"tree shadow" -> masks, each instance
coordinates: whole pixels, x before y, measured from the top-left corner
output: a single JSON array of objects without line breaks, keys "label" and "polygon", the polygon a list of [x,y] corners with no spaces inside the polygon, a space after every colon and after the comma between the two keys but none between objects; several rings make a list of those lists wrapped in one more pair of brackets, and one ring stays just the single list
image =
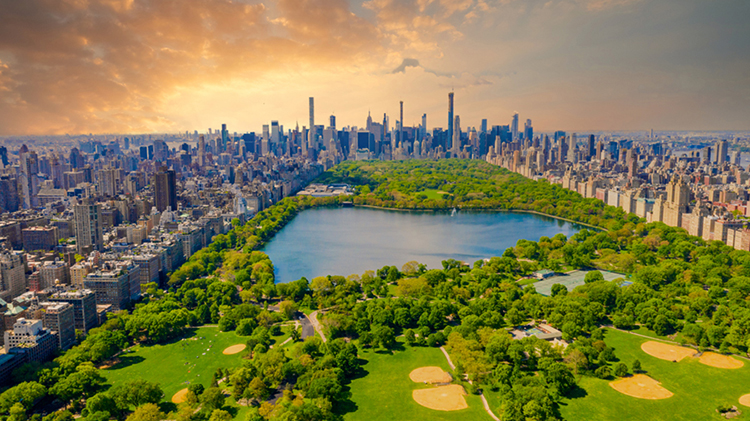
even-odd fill
[{"label": "tree shadow", "polygon": [[165,413],[169,413],[173,412],[177,410],[177,405],[174,403],[170,401],[163,401],[165,402],[161,402],[158,404],[160,411],[161,411]]},{"label": "tree shadow", "polygon": [[343,416],[343,415],[357,411],[359,408],[356,402],[351,400],[351,390],[349,384],[343,386],[342,390],[342,394],[347,398],[339,400],[333,408],[333,412],[337,415]]},{"label": "tree shadow", "polygon": [[124,355],[119,357],[119,362],[110,367],[109,367],[104,370],[115,370],[122,369],[141,362],[145,360],[145,358],[141,356],[136,355],[132,356],[126,356]]},{"label": "tree shadow", "polygon": [[577,385],[574,389],[569,392],[567,396],[570,399],[579,399],[588,396],[588,394],[586,390]]}]

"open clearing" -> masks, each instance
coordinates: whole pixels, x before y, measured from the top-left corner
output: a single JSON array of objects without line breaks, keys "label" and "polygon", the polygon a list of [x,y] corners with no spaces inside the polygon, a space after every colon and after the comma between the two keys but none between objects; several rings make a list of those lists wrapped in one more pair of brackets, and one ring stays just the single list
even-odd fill
[{"label": "open clearing", "polygon": [[466,393],[463,387],[459,385],[451,384],[453,385],[441,386],[431,388],[414,390],[412,393],[414,400],[421,405],[434,410],[445,411],[454,411],[469,408],[464,397]]},{"label": "open clearing", "polygon": [[226,348],[222,353],[225,355],[233,355],[241,352],[246,349],[246,345],[244,344],[237,344]]},{"label": "open clearing", "polygon": [[165,344],[146,346],[135,346],[130,351],[119,356],[119,362],[109,368],[101,370],[101,374],[113,385],[136,379],[159,383],[164,392],[166,401],[170,401],[177,393],[191,384],[200,383],[205,387],[209,387],[217,368],[227,368],[241,366],[242,360],[239,355],[225,355],[221,351],[237,343],[239,338],[234,332],[221,332],[215,327],[201,327],[188,330],[185,337]]},{"label": "open clearing", "polygon": [[740,368],[744,366],[743,362],[730,356],[724,355],[719,354],[711,352],[704,352],[699,358],[699,362],[706,365],[713,367],[725,369],[736,369]]},{"label": "open clearing", "polygon": [[421,367],[438,367],[444,371],[450,371],[446,360],[439,348],[419,347],[404,347],[401,337],[397,349],[393,353],[368,349],[360,352],[359,357],[366,360],[363,370],[348,386],[351,393],[351,403],[340,410],[345,421],[439,420],[444,421],[492,421],[484,409],[480,397],[470,394],[462,397],[468,406],[464,409],[449,411],[429,409],[416,402],[413,396],[414,390],[436,390],[440,387],[426,386],[422,383],[415,383],[409,376],[412,371]]},{"label": "open clearing", "polygon": [[670,361],[676,361],[678,362],[687,357],[693,356],[696,352],[694,349],[653,341],[649,341],[641,344],[641,349],[648,354],[660,359]]},{"label": "open clearing", "polygon": [[452,376],[439,367],[430,366],[432,367],[421,367],[414,370],[409,374],[411,380],[418,383],[450,383],[452,380]]},{"label": "open clearing", "polygon": [[[567,287],[568,291],[572,291],[575,287],[580,286],[585,284],[584,280],[588,271],[579,270],[566,274],[561,274],[533,283],[535,290],[541,294],[547,296],[551,296],[551,289],[554,284],[561,284]],[[610,281],[620,278],[624,278],[626,276],[618,273],[600,270],[605,280]]]},{"label": "open clearing", "polygon": [[665,399],[673,396],[673,393],[661,386],[659,382],[646,375],[640,374],[636,375],[611,382],[609,385],[614,389],[623,394],[637,398],[644,399]]},{"label": "open clearing", "polygon": [[636,399],[618,392],[608,384],[614,379],[604,380],[586,376],[581,378],[578,383],[583,390],[563,400],[560,410],[564,419],[594,421],[602,420],[639,421],[643,420],[686,421],[720,419],[716,414],[715,410],[719,405],[736,404],[741,396],[750,393],[750,363],[740,368],[731,370],[717,368],[701,364],[698,358],[687,358],[678,363],[653,357],[643,352],[640,345],[650,340],[625,332],[606,329],[605,342],[614,348],[618,359],[630,368],[636,359],[640,361],[646,375],[661,382],[661,386],[674,394],[671,398],[659,400],[645,399]]}]

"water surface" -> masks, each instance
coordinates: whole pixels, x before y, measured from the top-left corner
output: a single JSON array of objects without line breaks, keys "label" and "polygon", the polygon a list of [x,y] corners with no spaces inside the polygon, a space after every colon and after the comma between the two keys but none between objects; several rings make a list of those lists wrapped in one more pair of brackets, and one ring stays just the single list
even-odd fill
[{"label": "water surface", "polygon": [[288,282],[304,277],[311,279],[316,276],[361,274],[368,270],[375,270],[387,265],[395,265],[400,269],[405,262],[414,261],[425,264],[430,268],[442,268],[441,262],[450,258],[471,263],[481,259],[501,255],[506,248],[514,246],[518,239],[538,240],[542,236],[551,237],[559,233],[570,236],[581,230],[581,226],[552,218],[526,213],[458,211],[453,217],[450,212],[407,212],[362,208],[317,208],[301,212],[263,248],[275,265],[277,282]]}]

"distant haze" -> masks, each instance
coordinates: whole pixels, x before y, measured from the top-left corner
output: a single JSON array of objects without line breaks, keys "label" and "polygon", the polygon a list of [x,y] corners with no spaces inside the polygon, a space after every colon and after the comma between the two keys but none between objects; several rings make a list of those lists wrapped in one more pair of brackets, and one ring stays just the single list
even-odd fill
[{"label": "distant haze", "polygon": [[336,114],[338,125],[365,126],[368,110],[377,122],[387,112],[393,125],[397,119],[399,101],[404,100],[404,125],[418,125],[426,112],[428,128],[447,126],[447,92],[455,89],[456,109],[463,126],[479,126],[483,117],[491,124],[508,124],[515,109],[522,119],[531,118],[537,130],[750,130],[750,2],[741,0],[354,0],[64,0],[0,0],[0,134],[125,133],[207,130],[226,122],[230,131],[256,131],[273,119],[290,128],[297,122],[307,126],[307,97],[316,97],[316,124],[327,124],[329,114]]}]

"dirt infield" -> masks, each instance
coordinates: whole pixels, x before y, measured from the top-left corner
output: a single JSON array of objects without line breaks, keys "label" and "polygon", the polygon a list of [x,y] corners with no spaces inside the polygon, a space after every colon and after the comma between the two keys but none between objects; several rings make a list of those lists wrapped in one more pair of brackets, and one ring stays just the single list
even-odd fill
[{"label": "dirt infield", "polygon": [[188,389],[186,388],[181,390],[174,394],[171,400],[173,403],[178,404],[184,402],[187,394],[188,393]]},{"label": "dirt infield", "polygon": [[648,354],[657,358],[669,361],[679,361],[687,357],[693,356],[696,352],[696,351],[690,348],[666,344],[664,343],[652,341],[648,341],[641,345],[641,349]]},{"label": "dirt infield", "polygon": [[409,375],[411,380],[418,383],[450,383],[452,379],[451,375],[440,368],[435,366],[428,366],[415,369]]},{"label": "dirt infield", "polygon": [[718,368],[729,369],[736,369],[740,368],[744,366],[743,362],[732,357],[711,352],[704,352],[699,358],[699,362],[706,365]]},{"label": "dirt infield", "polygon": [[673,393],[661,386],[659,382],[646,375],[640,374],[636,375],[609,383],[610,386],[620,393],[637,398],[654,400],[661,399],[665,399],[673,396]]},{"label": "dirt infield", "polygon": [[239,345],[234,345],[227,348],[223,351],[223,354],[228,355],[236,354],[241,352],[246,348],[246,344],[237,344]]},{"label": "dirt infield", "polygon": [[418,404],[431,409],[442,411],[454,411],[469,408],[464,397],[466,393],[463,387],[459,385],[450,385],[431,388],[414,390],[413,398]]},{"label": "dirt infield", "polygon": [[739,403],[744,406],[750,407],[750,394],[746,394],[746,395],[741,396],[739,400]]}]

